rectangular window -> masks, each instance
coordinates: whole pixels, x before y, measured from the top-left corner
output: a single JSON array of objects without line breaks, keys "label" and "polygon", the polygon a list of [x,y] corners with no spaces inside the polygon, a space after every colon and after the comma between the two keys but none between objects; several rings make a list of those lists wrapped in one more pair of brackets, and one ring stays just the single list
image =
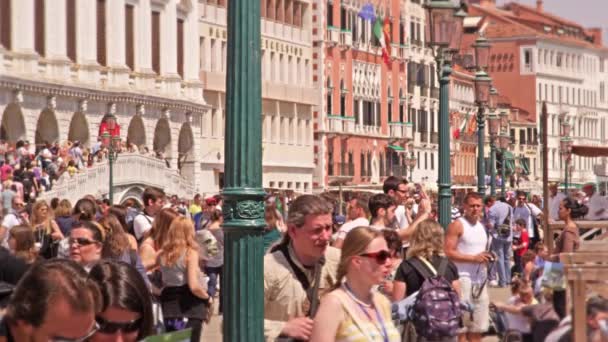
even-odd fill
[{"label": "rectangular window", "polygon": [[344,117],[345,115],[346,117],[346,96],[345,94],[341,94],[340,101],[340,115]]},{"label": "rectangular window", "polygon": [[347,12],[345,7],[343,6],[341,6],[340,10],[340,14],[341,26],[340,24],[341,29],[345,29],[343,30],[349,29],[348,21],[347,16]]},{"label": "rectangular window", "polygon": [[[76,0],[66,0],[66,17],[67,23],[66,32],[67,36],[66,38],[67,56],[74,62],[76,62],[77,55],[76,52],[76,30],[77,32],[76,23],[76,14],[77,16],[76,7]],[[11,3],[8,1],[3,1],[0,3]],[[1,28],[3,33],[5,28]],[[0,14],[2,11],[0,9]]]},{"label": "rectangular window", "polygon": [[399,23],[399,43],[402,45],[406,44],[405,43],[405,25],[403,21]]},{"label": "rectangular window", "polygon": [[327,114],[332,115],[332,96],[331,94],[332,90],[330,89],[328,90],[327,99]]},{"label": "rectangular window", "polygon": [[125,43],[125,60],[128,67],[132,70],[134,70],[135,39],[134,18],[134,5],[125,5],[125,28],[126,32]]},{"label": "rectangular window", "polygon": [[11,48],[11,0],[2,0],[0,3],[0,43],[5,49],[10,50]]},{"label": "rectangular window", "polygon": [[291,0],[285,0],[285,23],[288,25],[293,25],[293,1]]},{"label": "rectangular window", "polygon": [[530,49],[526,49],[525,51],[524,49],[524,71],[529,72],[533,71],[532,70],[532,52]]},{"label": "rectangular window", "polygon": [[388,121],[393,121],[392,118],[392,102],[388,102],[388,108],[387,113]]},{"label": "rectangular window", "polygon": [[294,8],[293,13],[294,11],[293,20],[293,25],[297,27],[302,27],[303,22],[302,18],[303,4],[298,1],[294,1],[294,5],[293,6]]},{"label": "rectangular window", "polygon": [[97,0],[97,61],[100,65],[105,66],[107,65],[106,50],[106,0]]},{"label": "rectangular window", "polygon": [[[45,0],[35,0],[34,18],[35,22],[35,51],[41,56],[45,57]],[[7,0],[3,0],[6,1],[11,1]]]},{"label": "rectangular window", "polygon": [[184,78],[184,19],[177,19],[177,70],[179,75]]},{"label": "rectangular window", "polygon": [[410,24],[410,40],[412,44],[416,44],[414,42],[416,38],[415,37],[416,28],[415,23],[413,20],[414,19],[411,19]]},{"label": "rectangular window", "polygon": [[401,103],[399,106],[399,122],[406,122],[405,119],[405,105]]},{"label": "rectangular window", "polygon": [[[156,11],[152,11],[152,23],[151,27],[152,45],[151,53],[152,55],[152,68],[158,75],[161,72],[160,67],[161,40],[160,37],[160,12]],[[213,54],[215,50],[212,47],[211,51]]]},{"label": "rectangular window", "polygon": [[519,132],[519,145],[524,145],[526,142],[526,131],[524,129],[520,129]]},{"label": "rectangular window", "polygon": [[327,22],[327,26],[332,26],[333,24],[333,5],[332,1],[328,1],[327,6],[327,19],[326,17]]},{"label": "rectangular window", "polygon": [[434,170],[434,155],[435,154],[431,153],[430,160],[431,170]]}]

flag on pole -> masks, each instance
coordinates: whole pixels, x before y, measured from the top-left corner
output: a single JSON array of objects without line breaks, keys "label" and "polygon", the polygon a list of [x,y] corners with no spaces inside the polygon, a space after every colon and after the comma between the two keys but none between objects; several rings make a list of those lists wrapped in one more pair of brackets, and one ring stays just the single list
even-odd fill
[{"label": "flag on pole", "polygon": [[373,33],[375,37],[379,42],[382,48],[382,56],[384,61],[388,66],[390,63],[390,39],[387,44],[387,38],[390,38],[390,21],[386,18],[383,20],[379,15],[375,21],[373,29]]}]

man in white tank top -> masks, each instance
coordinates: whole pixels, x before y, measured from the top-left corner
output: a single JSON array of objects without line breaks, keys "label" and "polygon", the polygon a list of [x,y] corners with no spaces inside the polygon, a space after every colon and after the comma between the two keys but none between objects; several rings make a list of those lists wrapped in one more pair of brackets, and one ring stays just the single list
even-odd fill
[{"label": "man in white tank top", "polygon": [[465,196],[463,201],[464,215],[451,223],[448,227],[445,239],[445,252],[447,257],[457,265],[460,279],[462,300],[473,305],[474,310],[472,320],[470,315],[464,315],[464,329],[459,337],[459,341],[481,341],[482,334],[489,329],[489,298],[487,290],[487,264],[493,259],[492,254],[488,252],[489,238],[483,225],[480,221],[483,211],[483,200],[479,194],[471,192]]}]

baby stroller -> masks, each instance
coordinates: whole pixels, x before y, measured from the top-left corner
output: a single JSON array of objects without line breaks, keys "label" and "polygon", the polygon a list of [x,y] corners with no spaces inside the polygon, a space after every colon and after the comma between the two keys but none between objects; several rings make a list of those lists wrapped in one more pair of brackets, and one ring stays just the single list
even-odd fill
[{"label": "baby stroller", "polygon": [[512,329],[508,329],[508,323],[504,312],[500,311],[492,304],[490,304],[490,335],[492,333],[498,337],[500,342],[522,342],[523,338],[520,332]]}]

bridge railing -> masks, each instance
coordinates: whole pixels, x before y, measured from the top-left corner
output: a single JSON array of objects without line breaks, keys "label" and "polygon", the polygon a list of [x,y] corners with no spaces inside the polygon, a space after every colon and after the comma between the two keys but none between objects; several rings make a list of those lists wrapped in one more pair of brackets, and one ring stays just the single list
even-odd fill
[{"label": "bridge railing", "polygon": [[[114,187],[123,187],[131,185],[154,186],[162,189],[169,194],[175,194],[180,197],[191,198],[194,194],[194,187],[192,182],[181,176],[178,170],[167,167],[165,161],[157,158],[134,153],[120,153],[114,164]],[[69,199],[72,203],[88,194],[99,196],[109,193],[109,161],[104,161],[71,176],[66,172],[57,180],[52,189],[41,194],[40,198],[49,200],[55,197]],[[120,198],[113,199],[118,202]]]}]

